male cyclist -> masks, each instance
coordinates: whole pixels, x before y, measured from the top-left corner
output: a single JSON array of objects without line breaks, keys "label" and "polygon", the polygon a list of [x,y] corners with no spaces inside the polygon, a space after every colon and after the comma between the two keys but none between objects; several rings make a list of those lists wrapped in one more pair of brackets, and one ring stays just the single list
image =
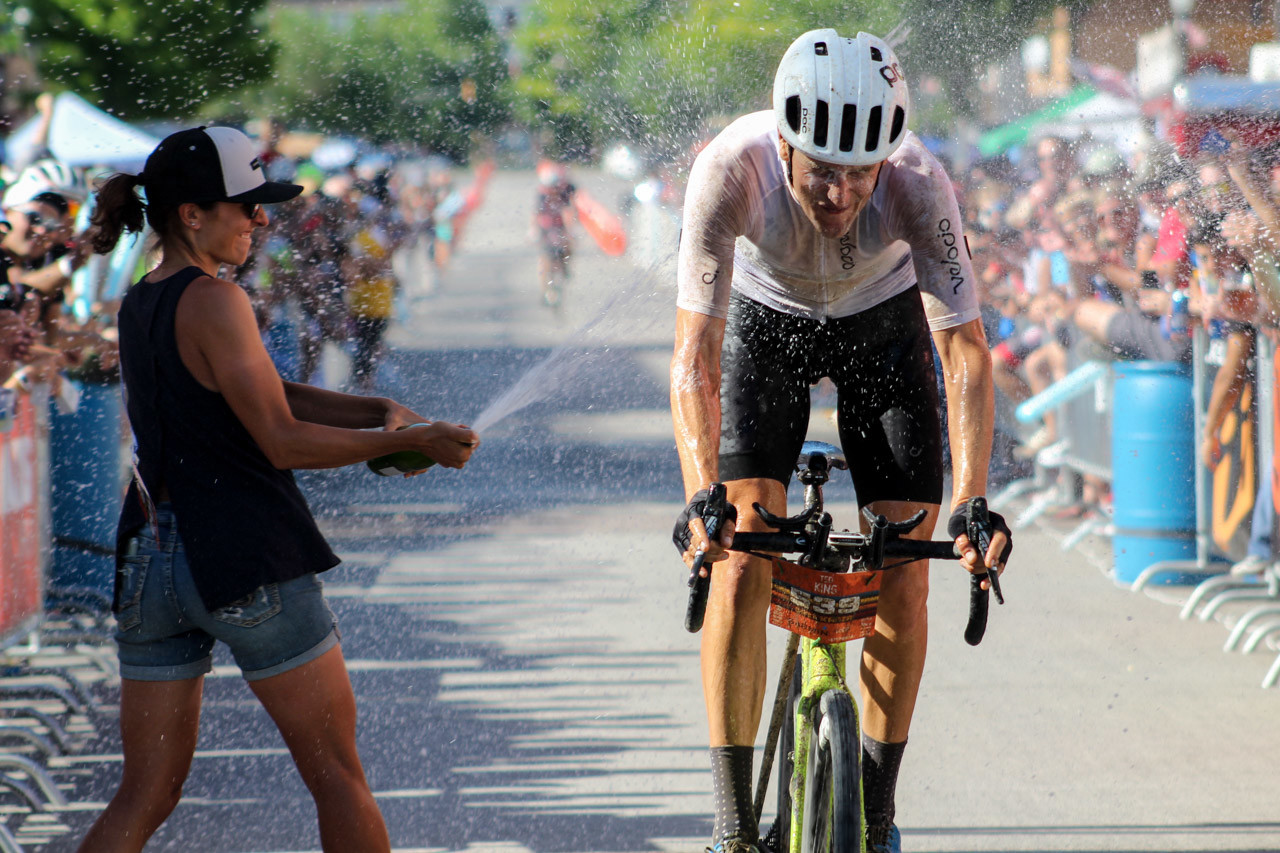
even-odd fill
[{"label": "male cyclist", "polygon": [[557,307],[560,301],[563,282],[569,276],[568,261],[571,250],[569,226],[573,219],[573,205],[576,189],[568,179],[564,166],[544,161],[538,168],[538,186],[534,214],[534,224],[541,248],[538,267],[539,279],[543,289],[543,300],[550,307]]},{"label": "male cyclist", "polygon": [[[765,625],[772,577],[769,561],[726,551],[734,525],[710,543],[699,516],[700,489],[725,481],[742,530],[763,530],[751,504],[785,515],[786,487],[807,431],[810,385],[826,375],[837,385],[839,430],[860,503],[894,520],[924,509],[929,517],[911,535],[929,539],[939,515],[943,491],[940,417],[929,331],[940,352],[947,392],[954,480],[951,530],[973,574],[1007,560],[1010,541],[1003,520],[992,514],[997,529],[987,554],[979,555],[964,533],[963,509],[969,499],[984,495],[993,421],[991,364],[954,191],[942,167],[906,127],[910,102],[902,71],[889,44],[865,32],[847,39],[828,29],[807,32],[789,47],[775,76],[773,109],[740,117],[713,140],[693,165],[685,201],[672,390],[674,424],[689,505],[676,529],[687,562],[700,549],[716,564],[702,637],[702,678],[708,715],[716,808],[714,838],[715,852],[760,850],[750,788],[752,756],[765,687]],[[899,851],[893,795],[925,658],[928,563],[921,560],[883,577],[875,635],[865,641],[860,671],[864,714],[864,779],[870,851]]]}]

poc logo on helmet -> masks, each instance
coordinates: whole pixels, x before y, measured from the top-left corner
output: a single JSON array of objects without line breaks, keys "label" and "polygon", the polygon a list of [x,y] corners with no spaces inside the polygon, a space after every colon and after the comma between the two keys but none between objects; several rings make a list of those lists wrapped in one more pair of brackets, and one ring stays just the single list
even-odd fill
[{"label": "poc logo on helmet", "polygon": [[903,79],[898,63],[881,66],[879,70],[880,74],[892,88],[895,84]]}]

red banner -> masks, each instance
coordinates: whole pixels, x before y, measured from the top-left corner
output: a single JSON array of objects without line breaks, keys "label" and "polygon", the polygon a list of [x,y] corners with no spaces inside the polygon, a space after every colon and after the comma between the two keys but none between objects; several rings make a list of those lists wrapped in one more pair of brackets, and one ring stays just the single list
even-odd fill
[{"label": "red banner", "polygon": [[32,399],[29,395],[19,395],[10,431],[0,434],[0,639],[8,638],[39,616],[42,610],[42,562],[40,504],[41,477],[37,427]]}]

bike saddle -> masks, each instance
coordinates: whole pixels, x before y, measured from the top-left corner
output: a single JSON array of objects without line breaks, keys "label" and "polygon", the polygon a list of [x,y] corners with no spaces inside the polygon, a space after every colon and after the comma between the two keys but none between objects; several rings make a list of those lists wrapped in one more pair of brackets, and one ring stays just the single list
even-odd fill
[{"label": "bike saddle", "polygon": [[796,464],[796,470],[802,476],[810,471],[848,470],[847,458],[839,447],[825,442],[813,441],[805,441]]}]

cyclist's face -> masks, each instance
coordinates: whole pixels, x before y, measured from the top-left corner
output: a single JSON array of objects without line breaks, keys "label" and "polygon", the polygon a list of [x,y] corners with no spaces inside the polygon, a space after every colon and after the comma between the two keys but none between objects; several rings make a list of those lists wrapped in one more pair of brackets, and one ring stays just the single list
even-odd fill
[{"label": "cyclist's face", "polygon": [[843,166],[815,160],[799,151],[791,150],[784,141],[781,153],[785,162],[790,153],[793,192],[805,215],[824,237],[839,238],[848,232],[874,191],[881,163],[868,166]]}]

